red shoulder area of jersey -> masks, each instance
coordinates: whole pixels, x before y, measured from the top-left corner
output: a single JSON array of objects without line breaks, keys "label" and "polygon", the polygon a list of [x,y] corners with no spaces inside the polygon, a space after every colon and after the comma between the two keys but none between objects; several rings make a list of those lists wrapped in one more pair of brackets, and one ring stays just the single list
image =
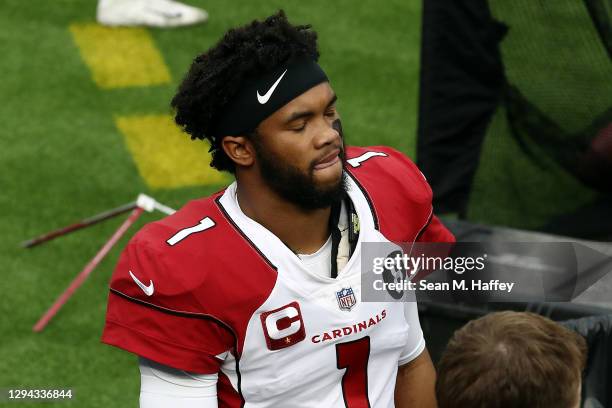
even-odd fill
[{"label": "red shoulder area of jersey", "polygon": [[216,202],[223,192],[208,197],[190,202],[174,214],[159,221],[148,224],[133,237],[123,252],[111,280],[111,290],[139,303],[144,303],[170,313],[214,318],[228,326],[235,332],[241,331],[252,314],[268,296],[275,284],[277,273],[275,269],[238,230]]},{"label": "red shoulder area of jersey", "polygon": [[428,224],[432,216],[432,191],[425,178],[414,163],[405,155],[394,149],[384,146],[374,146],[370,147],[347,147],[347,169],[352,177],[362,189],[369,200],[375,214],[380,232],[389,240],[397,242],[413,242],[419,234]]}]

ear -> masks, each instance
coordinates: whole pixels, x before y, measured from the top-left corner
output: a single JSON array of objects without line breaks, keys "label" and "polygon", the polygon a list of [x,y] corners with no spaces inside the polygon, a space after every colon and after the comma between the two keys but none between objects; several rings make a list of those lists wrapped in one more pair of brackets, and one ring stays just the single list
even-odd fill
[{"label": "ear", "polygon": [[221,145],[227,156],[239,166],[248,167],[252,166],[256,157],[254,148],[246,136],[224,136],[221,141]]}]

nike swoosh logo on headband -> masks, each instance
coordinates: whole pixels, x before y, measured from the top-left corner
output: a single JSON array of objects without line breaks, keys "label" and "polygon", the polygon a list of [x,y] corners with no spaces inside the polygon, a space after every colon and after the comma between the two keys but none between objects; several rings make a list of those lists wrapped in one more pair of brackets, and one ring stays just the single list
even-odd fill
[{"label": "nike swoosh logo on headband", "polygon": [[257,92],[257,96],[259,103],[263,105],[263,104],[267,103],[271,96],[274,91],[288,70],[286,69],[276,81],[272,86],[264,95],[260,95],[258,90]]}]

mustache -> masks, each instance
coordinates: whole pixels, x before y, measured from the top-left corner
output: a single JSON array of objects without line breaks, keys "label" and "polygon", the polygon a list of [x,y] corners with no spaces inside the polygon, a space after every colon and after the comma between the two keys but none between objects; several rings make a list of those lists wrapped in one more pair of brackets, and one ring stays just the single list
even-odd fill
[{"label": "mustache", "polygon": [[333,151],[338,150],[339,150],[338,157],[339,155],[340,160],[344,163],[346,159],[345,149],[343,143],[337,145],[335,145],[329,149],[326,153],[322,155],[318,158],[313,160],[310,165],[310,170],[312,171],[318,163],[330,155]]}]

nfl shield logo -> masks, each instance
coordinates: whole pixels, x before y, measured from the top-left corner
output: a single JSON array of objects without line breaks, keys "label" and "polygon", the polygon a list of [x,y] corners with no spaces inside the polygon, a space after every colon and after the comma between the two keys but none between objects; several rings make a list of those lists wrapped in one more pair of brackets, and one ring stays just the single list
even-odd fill
[{"label": "nfl shield logo", "polygon": [[356,303],[356,298],[352,289],[353,288],[344,288],[337,292],[336,291],[336,295],[339,307],[342,310],[350,311]]}]

